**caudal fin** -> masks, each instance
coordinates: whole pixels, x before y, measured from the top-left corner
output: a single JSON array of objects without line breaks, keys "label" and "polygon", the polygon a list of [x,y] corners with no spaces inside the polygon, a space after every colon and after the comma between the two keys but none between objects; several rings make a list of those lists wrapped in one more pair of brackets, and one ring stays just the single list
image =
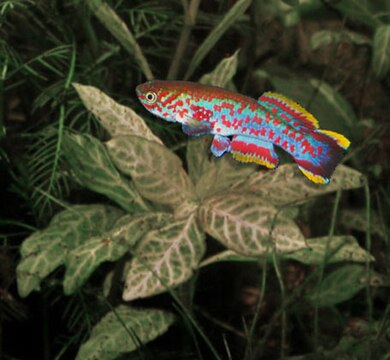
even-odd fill
[{"label": "caudal fin", "polygon": [[329,183],[331,177],[336,167],[344,155],[350,144],[350,141],[342,135],[332,131],[316,129],[310,134],[310,138],[304,146],[302,146],[302,151],[293,157],[303,174],[309,179],[315,183],[321,184],[325,184]]}]

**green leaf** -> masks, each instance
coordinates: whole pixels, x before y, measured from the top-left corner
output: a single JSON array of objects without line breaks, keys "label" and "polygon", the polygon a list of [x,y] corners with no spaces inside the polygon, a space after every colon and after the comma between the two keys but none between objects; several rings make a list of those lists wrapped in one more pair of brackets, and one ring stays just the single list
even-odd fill
[{"label": "green leaf", "polygon": [[217,158],[213,157],[211,160],[211,165],[202,174],[195,187],[197,195],[202,199],[210,195],[216,194],[220,192],[224,192],[232,187],[245,182],[249,177],[251,175],[255,173],[257,166],[254,164],[243,164],[233,159],[230,155],[227,154],[221,158]]},{"label": "green leaf", "polygon": [[146,138],[148,140],[162,143],[160,139],[152,133],[142,118],[131,109],[118,103],[101,91],[95,87],[83,85],[74,82],[73,85],[87,109],[94,114],[101,124],[108,132],[113,137],[127,135],[135,135]]},{"label": "green leaf", "polygon": [[197,268],[200,260],[205,252],[205,236],[198,224],[194,213],[188,219],[176,221],[160,229],[149,232],[136,249],[134,259],[132,260],[126,280],[126,285],[123,294],[123,299],[127,301],[139,298],[143,298],[161,293],[186,281],[193,275],[193,269]]},{"label": "green leaf", "polygon": [[356,239],[352,236],[335,236],[330,239],[326,237],[311,238],[306,240],[308,247],[283,256],[287,258],[296,260],[302,263],[313,265],[319,265],[325,263],[334,263],[344,261],[358,262],[365,263],[368,261],[375,261],[374,257],[364,249],[360,247]]},{"label": "green leaf", "polygon": [[321,307],[332,306],[350,299],[366,286],[365,276],[368,270],[363,266],[357,265],[345,265],[326,276],[320,284],[313,288],[310,295],[308,295],[308,300],[314,305]]},{"label": "green leaf", "polygon": [[150,230],[163,225],[172,220],[172,216],[162,213],[150,213],[146,214],[140,214],[135,216],[127,215],[118,220],[112,229],[98,236],[92,237],[87,240],[82,244],[71,251],[65,263],[66,267],[66,271],[64,279],[64,293],[67,295],[71,294],[85,282],[94,271],[102,262],[109,261],[115,261],[124,255],[129,249],[133,248],[140,239]]},{"label": "green leaf", "polygon": [[333,6],[344,14],[354,20],[356,20],[373,28],[377,27],[380,23],[380,21],[377,17],[372,7],[371,1],[353,0],[344,0],[336,2]]},{"label": "green leaf", "polygon": [[275,208],[260,200],[255,196],[248,194],[240,194],[229,192],[229,193],[213,196],[205,200],[201,205],[199,209],[199,214],[200,220],[206,232],[222,243],[229,249],[233,250],[240,254],[251,256],[258,256],[275,251],[282,253],[294,251],[306,247],[305,240],[298,227],[292,220],[279,214]]},{"label": "green leaf", "polygon": [[390,68],[390,24],[380,26],[376,29],[373,42],[373,46],[372,69],[374,75],[376,79],[381,79],[389,72]]},{"label": "green leaf", "polygon": [[149,206],[140,195],[133,183],[129,181],[120,174],[113,164],[104,146],[100,141],[89,135],[78,135],[66,133],[63,140],[64,153],[67,160],[70,165],[74,175],[81,184],[89,189],[104,195],[111,199],[119,205],[126,211],[131,213],[149,210]]},{"label": "green leaf", "polygon": [[140,68],[148,80],[152,80],[153,76],[152,72],[146,59],[143,54],[142,50],[138,44],[134,36],[126,25],[108,4],[100,0],[87,0],[86,2],[95,15],[106,28],[118,41],[134,58]]},{"label": "green leaf", "polygon": [[206,172],[211,168],[215,167],[215,164],[210,157],[211,136],[201,136],[197,137],[190,137],[187,143],[187,147],[186,156],[187,164],[189,175],[194,184],[196,184],[205,172]]},{"label": "green leaf", "polygon": [[358,45],[371,45],[372,41],[366,36],[352,31],[340,30],[342,31],[328,30],[321,30],[314,33],[311,37],[310,42],[310,46],[312,50],[316,50],[322,47],[341,42],[349,42]]},{"label": "green leaf", "polygon": [[201,262],[199,267],[204,267],[213,264],[223,262],[259,262],[260,258],[242,255],[237,253],[234,251],[230,250],[226,250],[216,254],[207,258]]},{"label": "green leaf", "polygon": [[249,177],[248,181],[246,181],[243,187],[256,194],[273,204],[279,206],[298,204],[314,197],[336,191],[339,189],[346,190],[358,188],[364,186],[365,178],[360,172],[343,165],[339,165],[336,169],[329,184],[325,185],[314,184],[305,178],[298,168],[296,164],[285,164],[280,166],[274,171],[259,171]]},{"label": "green leaf", "polygon": [[[366,214],[366,209],[345,209],[340,212],[340,216],[339,221],[344,227],[348,229],[352,229],[364,232],[368,230]],[[372,233],[378,235],[383,239],[387,239],[387,230],[384,222],[380,218],[376,212],[375,213],[371,208],[370,213],[370,222],[369,227]]]},{"label": "green leaf", "polygon": [[216,67],[213,71],[209,73],[204,75],[200,78],[199,83],[209,85],[219,86],[222,87],[226,87],[229,81],[231,81],[233,77],[236,73],[238,64],[238,59],[239,49],[233,55],[222,60]]},{"label": "green leaf", "polygon": [[39,290],[41,281],[55,269],[64,263],[70,251],[76,247],[80,246],[85,239],[101,234],[112,227],[114,223],[122,213],[120,210],[109,206],[97,205],[76,205],[55,215],[47,228],[34,233],[23,242],[20,252],[22,258],[17,267],[17,275],[18,291],[21,297],[27,296],[34,290]]},{"label": "green leaf", "polygon": [[112,139],[107,144],[108,151],[116,166],[123,172],[131,176],[138,191],[145,197],[150,200],[158,203],[170,205],[176,207],[187,201],[191,202],[195,201],[195,194],[192,182],[184,170],[180,159],[163,145],[149,141],[137,136],[125,136]]},{"label": "green leaf", "polygon": [[165,311],[153,309],[135,309],[124,305],[120,305],[115,309],[107,314],[93,329],[89,339],[81,346],[77,355],[76,360],[110,360],[115,359],[122,354],[133,351],[166,332],[169,326],[173,323],[175,319],[174,315]]},{"label": "green leaf", "polygon": [[185,79],[189,79],[195,70],[214,46],[228,29],[243,15],[252,2],[252,0],[238,0],[218,23],[214,29],[210,33],[204,41],[197,50],[190,63],[187,71],[184,77]]}]

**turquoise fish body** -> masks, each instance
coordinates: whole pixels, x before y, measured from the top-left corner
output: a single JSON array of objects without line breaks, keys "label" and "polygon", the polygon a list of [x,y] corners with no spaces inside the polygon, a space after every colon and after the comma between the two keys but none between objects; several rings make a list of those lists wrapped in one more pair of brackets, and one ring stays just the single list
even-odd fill
[{"label": "turquoise fish body", "polygon": [[189,135],[214,135],[211,151],[215,156],[219,157],[226,153],[231,153],[236,160],[243,162],[254,162],[270,168],[276,168],[280,162],[274,148],[274,144],[291,154],[305,176],[313,182],[325,184],[329,182],[332,174],[350,144],[349,140],[342,135],[332,131],[319,129],[318,121],[306,110],[298,104],[282,95],[270,92],[264,93],[258,100],[218,87],[183,81],[167,81],[153,80],[137,86],[136,90],[138,98],[147,110],[167,121],[181,123],[183,131]]}]

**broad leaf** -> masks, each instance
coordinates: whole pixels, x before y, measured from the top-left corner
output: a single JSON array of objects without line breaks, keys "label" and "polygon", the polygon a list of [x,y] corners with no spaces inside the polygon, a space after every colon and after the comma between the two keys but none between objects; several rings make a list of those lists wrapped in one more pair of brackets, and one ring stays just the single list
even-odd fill
[{"label": "broad leaf", "polygon": [[101,319],[100,321],[93,329],[89,339],[80,348],[76,358],[78,360],[91,360],[95,359],[104,360],[112,360],[125,353],[133,351],[166,332],[168,328],[175,320],[174,315],[165,311],[153,309],[136,309],[124,305],[120,305]]},{"label": "broad leaf", "polygon": [[291,205],[303,202],[313,197],[336,191],[339,189],[345,190],[358,188],[363,186],[365,179],[363,175],[357,171],[343,165],[339,165],[333,175],[331,181],[328,185],[321,185],[315,184],[306,179],[295,164],[285,164],[280,166],[274,171],[260,171],[250,176],[247,182],[242,186],[255,193],[276,206]]},{"label": "broad leaf", "polygon": [[101,234],[112,227],[114,223],[120,216],[122,212],[115,208],[101,205],[77,205],[63,211],[54,216],[48,227],[45,229],[34,233],[24,241],[21,247],[21,256],[22,258],[17,267],[17,277],[18,289],[20,296],[24,297],[28,295],[34,290],[39,290],[41,281],[55,269],[64,263],[70,251],[76,247],[80,246],[85,239]]},{"label": "broad leaf", "polygon": [[125,210],[130,213],[149,210],[149,206],[140,195],[133,183],[129,181],[120,174],[113,164],[104,146],[100,141],[89,135],[78,135],[66,133],[63,140],[65,156],[73,172],[77,179],[81,184],[89,189],[107,196],[119,205]]},{"label": "broad leaf", "polygon": [[196,192],[200,199],[202,199],[210,195],[219,193],[220,192],[224,192],[228,189],[244,182],[249,178],[249,176],[255,173],[257,166],[254,164],[243,164],[233,159],[230,154],[226,154],[221,158],[215,158],[211,159],[211,166],[209,166],[201,176],[196,185]]},{"label": "broad leaf", "polygon": [[[364,232],[368,231],[366,209],[345,209],[340,212],[340,223],[348,229],[352,229]],[[378,214],[371,209],[370,212],[370,222],[369,227],[372,233],[377,235],[386,240],[386,233],[387,231],[385,223],[380,218]]]},{"label": "broad leaf", "polygon": [[195,201],[195,194],[192,183],[188,176],[184,170],[180,159],[163,145],[149,141],[137,136],[115,137],[107,143],[109,153],[117,167],[126,174],[131,175],[136,187],[141,194],[150,200],[158,203],[170,205],[175,207],[187,201]]},{"label": "broad leaf", "polygon": [[[356,239],[351,236],[336,236],[331,238],[330,242],[328,244],[328,237],[311,238],[306,240],[307,248],[297,250],[291,253],[283,254],[279,255],[283,258],[296,260],[302,263],[313,265],[319,265],[325,263],[333,263],[345,261],[358,262],[364,263],[368,261],[374,261],[374,258],[367,251],[360,247]],[[253,257],[241,255],[231,250],[227,250],[219,253],[208,258],[203,261],[200,266],[203,267],[214,263],[230,261],[235,262],[257,262],[261,261],[261,257]]]},{"label": "broad leaf", "polygon": [[372,69],[374,75],[377,79],[381,79],[389,72],[390,68],[390,24],[386,24],[378,27],[375,31],[373,46]]},{"label": "broad leaf", "polygon": [[310,42],[310,46],[312,50],[316,50],[319,48],[341,42],[349,42],[353,43],[357,45],[371,45],[372,41],[366,36],[352,31],[339,30],[341,31],[329,30],[321,30],[314,33],[311,37]]},{"label": "broad leaf", "polygon": [[192,59],[189,65],[186,73],[184,78],[189,79],[195,70],[218,41],[223,35],[245,12],[250,5],[253,0],[238,0],[217,24],[197,50]]},{"label": "broad leaf", "polygon": [[366,286],[367,279],[366,276],[367,270],[364,266],[356,265],[345,265],[326,276],[320,284],[313,288],[308,298],[311,303],[320,307],[332,306],[344,301],[348,300],[357,294],[362,289]]},{"label": "broad leaf", "polygon": [[115,101],[96,87],[83,85],[75,83],[73,84],[84,104],[89,111],[93,113],[112,137],[127,135],[135,135],[143,137],[149,140],[161,143],[161,140],[153,134],[141,117],[128,107],[121,105]]},{"label": "broad leaf", "polygon": [[150,213],[146,214],[140,214],[135,216],[127,215],[118,220],[112,229],[98,236],[92,237],[87,240],[82,244],[71,251],[65,263],[66,267],[66,271],[64,281],[64,293],[68,295],[72,293],[84,283],[98,266],[103,262],[108,261],[115,261],[124,255],[129,249],[134,248],[136,244],[148,231],[162,226],[173,219],[170,215],[161,213]]},{"label": "broad leaf", "polygon": [[335,236],[331,238],[325,237],[311,238],[306,240],[308,247],[297,251],[293,253],[285,255],[286,258],[293,259],[301,262],[307,264],[319,265],[325,263],[334,263],[344,261],[359,262],[364,263],[368,261],[374,261],[373,256],[369,254],[366,250],[360,247],[356,239],[351,236]]},{"label": "broad leaf", "polygon": [[305,240],[298,227],[292,220],[279,214],[277,210],[272,206],[268,205],[252,195],[229,192],[229,193],[213,196],[204,201],[199,209],[199,216],[204,228],[209,234],[222,243],[228,248],[244,255],[253,256],[261,255],[275,251],[279,253],[291,252],[306,247]]},{"label": "broad leaf", "polygon": [[379,17],[376,16],[372,6],[375,1],[350,0],[344,0],[336,2],[332,5],[344,14],[352,19],[367,25],[373,28],[381,24],[380,23]]},{"label": "broad leaf", "polygon": [[176,221],[160,229],[149,232],[136,249],[126,280],[126,285],[123,294],[123,299],[127,301],[150,296],[161,293],[186,281],[192,276],[193,270],[197,268],[200,260],[203,256],[205,249],[205,236],[198,224],[194,213],[188,219],[184,220]]},{"label": "broad leaf", "polygon": [[200,78],[199,83],[204,84],[218,86],[222,87],[226,87],[229,81],[231,81],[237,70],[238,61],[238,57],[239,51],[237,50],[233,55],[229,57],[222,60],[216,67],[213,71],[209,73],[204,75]]}]

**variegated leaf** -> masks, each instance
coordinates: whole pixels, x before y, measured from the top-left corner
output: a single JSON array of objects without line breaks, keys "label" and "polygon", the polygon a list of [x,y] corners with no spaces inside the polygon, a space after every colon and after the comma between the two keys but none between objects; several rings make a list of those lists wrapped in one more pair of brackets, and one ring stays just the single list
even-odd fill
[{"label": "variegated leaf", "polygon": [[308,248],[302,249],[292,253],[284,255],[286,258],[293,259],[301,262],[307,264],[319,265],[325,263],[334,263],[343,261],[358,262],[364,263],[368,261],[374,261],[373,256],[360,246],[357,241],[353,236],[335,236],[333,237],[320,237],[307,239]]},{"label": "variegated leaf", "polygon": [[187,201],[193,202],[196,198],[192,182],[184,170],[180,159],[163,145],[149,141],[137,136],[115,137],[107,143],[109,153],[115,164],[122,172],[131,176],[139,192],[145,197],[150,200],[158,203],[170,205],[176,207]]},{"label": "variegated leaf", "polygon": [[100,205],[77,205],[63,211],[54,216],[49,226],[45,229],[34,233],[24,241],[21,247],[21,256],[22,258],[17,267],[17,277],[18,289],[20,296],[24,297],[28,295],[34,290],[39,290],[41,281],[55,269],[64,263],[70,251],[74,248],[80,246],[85,239],[101,234],[112,227],[114,223],[123,213],[119,210],[112,207]]},{"label": "variegated leaf", "polygon": [[77,355],[76,360],[91,360],[95,359],[104,360],[111,360],[116,359],[121,355],[133,351],[166,332],[169,326],[173,323],[175,319],[174,315],[163,310],[149,309],[136,309],[120,304],[117,308],[105,315],[93,329],[88,341],[81,346]]},{"label": "variegated leaf", "polygon": [[127,135],[136,135],[155,142],[162,143],[160,139],[153,134],[144,121],[144,120],[131,109],[116,102],[107,95],[95,87],[83,85],[76,83],[72,83],[87,109],[93,113],[98,118],[102,125],[109,133],[113,137]]},{"label": "variegated leaf", "polygon": [[313,197],[336,191],[339,189],[345,190],[358,188],[363,186],[366,178],[359,172],[353,169],[343,165],[339,165],[333,175],[331,181],[328,185],[321,185],[315,184],[306,179],[299,170],[296,164],[285,164],[273,171],[260,171],[249,177],[248,181],[243,185],[249,190],[260,196],[275,205],[280,206],[291,204],[295,204],[303,202]]},{"label": "variegated leaf", "polygon": [[149,210],[150,208],[146,201],[142,198],[132,182],[128,180],[120,174],[113,164],[104,146],[100,141],[89,135],[78,135],[69,133],[65,133],[63,140],[64,152],[66,158],[71,167],[73,173],[81,184],[89,189],[104,195],[111,199],[128,212],[131,213]]},{"label": "variegated leaf", "polygon": [[193,270],[197,268],[205,250],[205,236],[198,224],[194,213],[188,219],[184,220],[176,221],[160,229],[149,232],[146,236],[140,243],[136,250],[127,275],[125,288],[123,294],[123,299],[128,301],[133,299],[142,298],[161,293],[186,281],[192,276]]},{"label": "variegated leaf", "polygon": [[199,83],[204,84],[218,86],[222,87],[226,87],[229,81],[231,81],[237,70],[239,49],[233,55],[222,60],[216,67],[213,71],[209,73],[204,75],[199,79]]},{"label": "variegated leaf", "polygon": [[261,258],[257,257],[254,257],[242,255],[232,250],[226,250],[211,256],[207,258],[201,262],[199,267],[204,267],[213,264],[223,262],[259,262]]},{"label": "variegated leaf", "polygon": [[93,272],[102,262],[109,261],[115,261],[124,255],[129,249],[134,248],[137,242],[149,231],[162,226],[172,220],[172,215],[161,213],[147,213],[149,214],[127,215],[118,220],[112,229],[100,235],[89,238],[82,244],[71,251],[65,262],[66,270],[64,281],[64,293],[68,295],[71,294],[85,282]]},{"label": "variegated leaf", "polygon": [[[348,229],[352,229],[364,232],[368,230],[367,218],[366,209],[343,209],[340,213],[340,223]],[[387,230],[384,221],[382,222],[378,214],[372,210],[370,210],[370,220],[369,227],[372,233],[376,234],[385,239]]]},{"label": "variegated leaf", "polygon": [[199,217],[204,228],[208,233],[227,247],[241,254],[251,256],[256,256],[261,255],[275,251],[279,253],[284,253],[294,251],[306,247],[305,240],[298,227],[291,219],[279,214],[277,210],[272,206],[249,194],[239,194],[231,192],[230,193],[213,196],[205,200],[201,205],[199,209]]}]

